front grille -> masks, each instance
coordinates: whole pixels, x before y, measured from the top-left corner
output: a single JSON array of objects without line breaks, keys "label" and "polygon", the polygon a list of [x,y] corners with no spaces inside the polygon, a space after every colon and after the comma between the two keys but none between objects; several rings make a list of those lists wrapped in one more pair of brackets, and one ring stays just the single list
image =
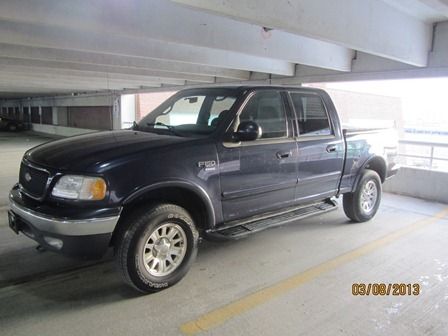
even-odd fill
[{"label": "front grille", "polygon": [[19,182],[21,187],[25,192],[34,197],[39,198],[43,196],[49,176],[47,172],[43,170],[37,169],[26,164],[26,163],[22,162],[20,167]]}]

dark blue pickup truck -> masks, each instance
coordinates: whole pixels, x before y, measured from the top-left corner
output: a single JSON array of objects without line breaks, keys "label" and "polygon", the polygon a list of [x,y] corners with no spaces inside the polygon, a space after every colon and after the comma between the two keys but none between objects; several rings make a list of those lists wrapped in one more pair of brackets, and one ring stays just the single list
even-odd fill
[{"label": "dark blue pickup truck", "polygon": [[173,285],[185,275],[195,258],[200,237],[217,240],[236,239],[264,229],[335,209],[335,197],[343,194],[343,210],[352,221],[365,222],[374,216],[380,204],[382,182],[396,173],[397,139],[392,130],[343,130],[330,97],[323,90],[304,88],[243,86],[188,89],[178,92],[128,130],[96,132],[43,144],[26,152],[21,163],[19,183],[11,189],[9,219],[11,229],[35,240],[46,249],[80,257],[101,257],[109,247],[113,247],[125,280],[141,292],[153,292]]}]

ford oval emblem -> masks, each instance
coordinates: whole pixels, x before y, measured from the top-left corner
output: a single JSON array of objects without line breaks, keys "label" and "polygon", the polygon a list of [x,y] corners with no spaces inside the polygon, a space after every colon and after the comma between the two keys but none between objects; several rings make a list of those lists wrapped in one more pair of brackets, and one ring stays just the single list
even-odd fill
[{"label": "ford oval emblem", "polygon": [[28,182],[30,182],[32,178],[30,174],[27,172],[25,175],[25,180]]}]

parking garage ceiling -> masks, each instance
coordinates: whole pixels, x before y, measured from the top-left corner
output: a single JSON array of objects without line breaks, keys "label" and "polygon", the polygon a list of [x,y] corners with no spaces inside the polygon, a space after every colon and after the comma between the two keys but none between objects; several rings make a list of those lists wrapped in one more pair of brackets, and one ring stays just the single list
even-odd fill
[{"label": "parking garage ceiling", "polygon": [[168,87],[215,84],[246,81],[296,84],[306,81],[337,80],[448,75],[448,0],[280,0],[276,1],[260,0],[178,0],[174,1],[154,0],[103,0],[91,1],[51,0],[6,0],[0,2],[0,97],[5,98],[58,95],[85,92],[135,90],[155,90]]}]

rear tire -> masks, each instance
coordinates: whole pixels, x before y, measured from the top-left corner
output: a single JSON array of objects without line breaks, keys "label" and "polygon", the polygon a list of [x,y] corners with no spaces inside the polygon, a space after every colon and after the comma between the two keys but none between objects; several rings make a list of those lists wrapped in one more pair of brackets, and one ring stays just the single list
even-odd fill
[{"label": "rear tire", "polygon": [[199,235],[191,217],[185,209],[173,204],[161,204],[153,207],[134,218],[130,218],[130,222],[126,224],[127,229],[122,232],[116,246],[116,258],[125,282],[141,292],[146,293],[156,292],[174,285],[184,277],[196,257]]},{"label": "rear tire", "polygon": [[363,171],[356,190],[352,193],[343,194],[343,208],[346,216],[355,222],[364,222],[369,220],[374,217],[379,207],[381,200],[381,195],[382,191],[381,180],[379,176],[375,171],[367,169]]}]

